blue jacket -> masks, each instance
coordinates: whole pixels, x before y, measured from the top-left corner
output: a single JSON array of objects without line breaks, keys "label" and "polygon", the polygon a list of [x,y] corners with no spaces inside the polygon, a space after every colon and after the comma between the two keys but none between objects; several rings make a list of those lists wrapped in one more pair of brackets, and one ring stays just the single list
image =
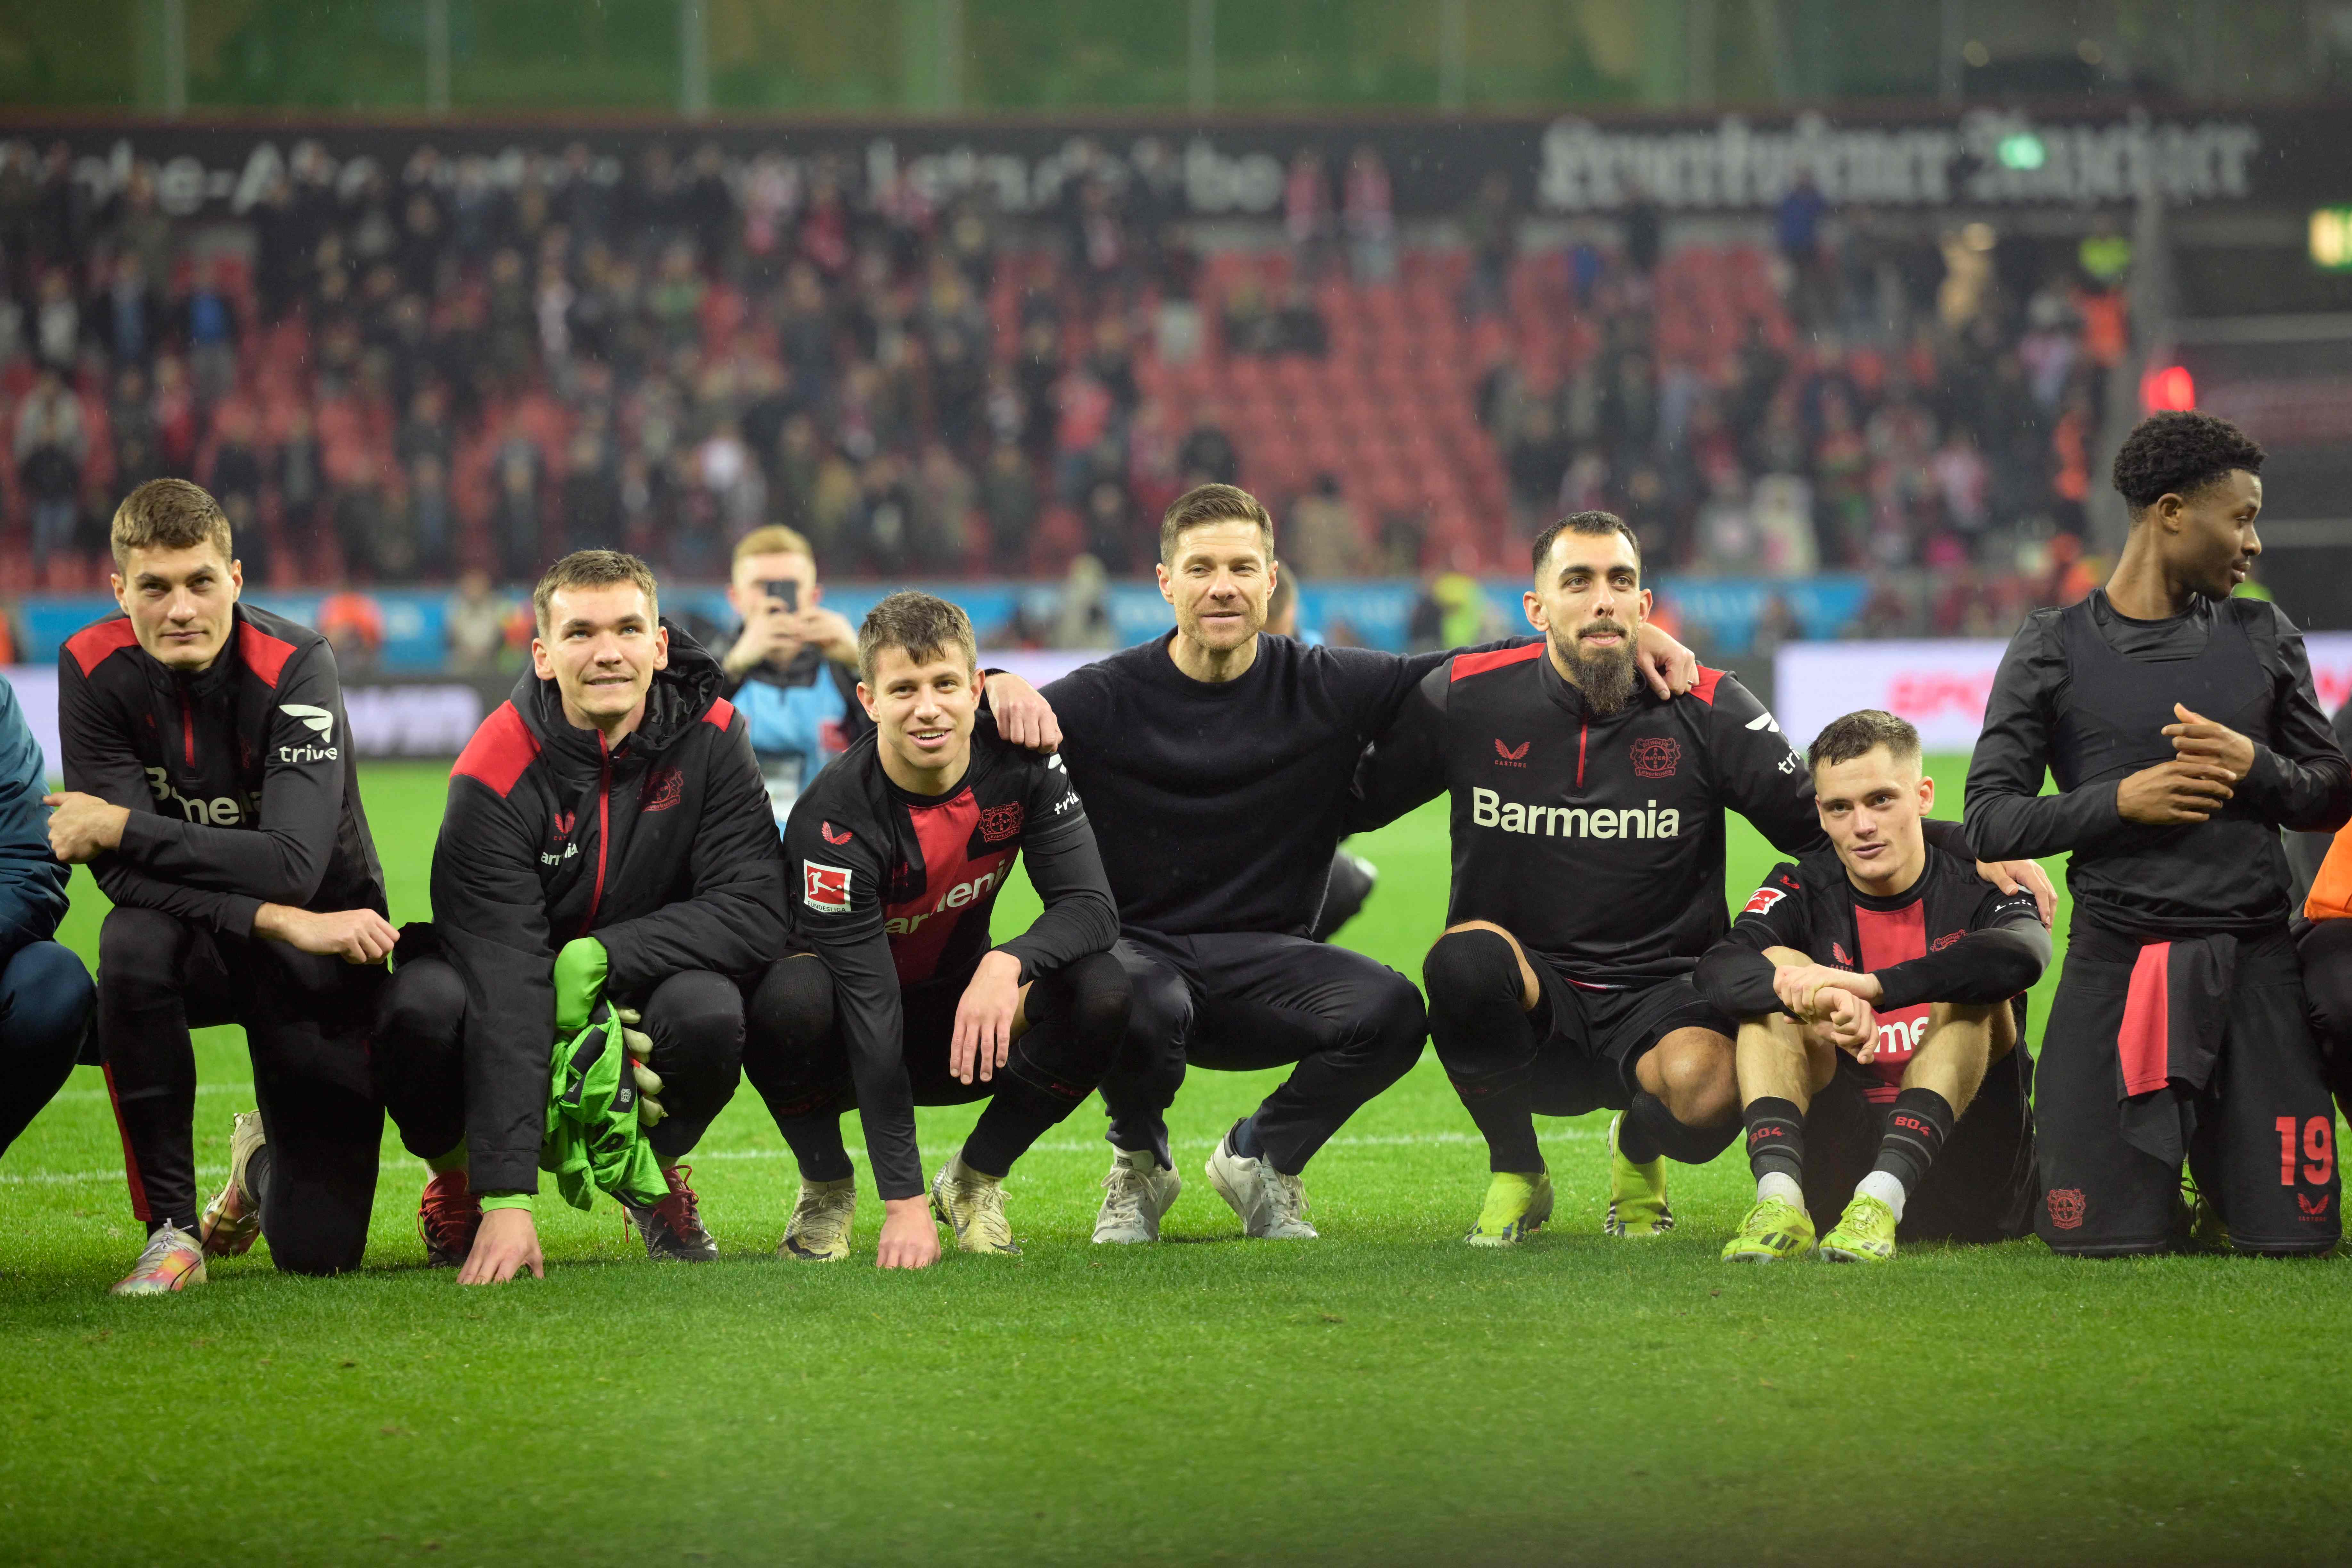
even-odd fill
[{"label": "blue jacket", "polygon": [[41,802],[47,790],[45,760],[11,685],[0,676],[0,966],[27,944],[52,938],[68,906],[66,889],[71,870],[52,856],[47,832],[49,811]]}]

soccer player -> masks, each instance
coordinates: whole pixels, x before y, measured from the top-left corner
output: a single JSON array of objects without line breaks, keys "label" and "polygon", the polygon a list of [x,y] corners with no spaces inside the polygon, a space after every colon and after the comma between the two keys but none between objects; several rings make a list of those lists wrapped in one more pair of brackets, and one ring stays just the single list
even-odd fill
[{"label": "soccer player", "polygon": [[[1633,530],[1612,513],[1579,512],[1554,525],[1536,540],[1525,611],[1540,639],[1499,650],[1455,654],[1425,676],[1366,761],[1359,784],[1358,827],[1375,827],[1443,791],[1450,792],[1454,862],[1447,928],[1424,960],[1433,1044],[1490,1151],[1490,1189],[1466,1240],[1476,1246],[1511,1246],[1549,1218],[1554,1197],[1530,1117],[1613,1108],[1607,1233],[1622,1238],[1656,1236],[1673,1228],[1663,1159],[1706,1163],[1739,1129],[1733,1017],[1696,992],[1690,972],[1727,925],[1724,904],[1725,807],[1736,809],[1787,855],[1826,850],[1808,774],[1768,712],[1733,676],[1705,669],[1688,695],[1668,699],[1643,689],[1633,650],[1651,607]],[[1980,868],[1985,875],[2047,882],[2032,868]]]},{"label": "soccer player", "polygon": [[[97,1037],[123,1140],[133,1212],[150,1228],[147,1246],[116,1293],[163,1294],[204,1282],[205,1258],[245,1251],[258,1231],[281,1270],[325,1274],[361,1264],[373,1198],[385,1098],[411,1153],[437,1158],[459,1141],[458,1110],[418,1085],[372,1072],[368,1033],[395,936],[362,803],[332,650],[317,632],[244,604],[228,520],[214,498],[190,482],[159,478],[131,490],[112,518],[113,591],[123,613],[75,632],[59,653],[59,724],[66,791],[50,797],[49,842],[60,862],[88,864],[113,905],[101,925]],[[198,1221],[193,1143],[195,1064],[189,1027],[233,1022],[246,1026],[259,1112],[236,1119],[229,1181]]]},{"label": "soccer player", "polygon": [[[1355,1110],[1390,1085],[1416,1061],[1427,1025],[1419,992],[1405,977],[1361,955],[1312,940],[1347,814],[1349,787],[1359,756],[1443,653],[1407,658],[1365,649],[1317,647],[1263,633],[1276,573],[1271,517],[1256,498],[1231,485],[1205,485],[1181,495],[1163,515],[1158,580],[1177,621],[1173,632],[1084,666],[1045,688],[1073,783],[1086,799],[1119,910],[1132,1005],[1121,1056],[1101,1086],[1115,1156],[1094,1238],[1097,1242],[1150,1242],[1179,1192],[1164,1117],[1190,1066],[1238,1071],[1296,1064],[1290,1078],[1225,1134],[1208,1163],[1209,1179],[1255,1239],[1313,1238],[1300,1173]],[[1645,653],[1654,682],[1683,672],[1688,651],[1661,636]]]},{"label": "soccer player", "polygon": [[[2069,851],[2074,925],[2037,1070],[2036,1116],[2043,1200],[2035,1227],[2054,1251],[2085,1255],[2147,1253],[2173,1247],[2185,1219],[2178,1182],[2184,1156],[2237,1250],[2284,1254],[2326,1252],[2339,1238],[2333,1113],[2289,931],[2289,876],[2278,830],[2328,831],[2352,818],[2352,773],[2319,711],[2300,634],[2269,601],[2231,597],[2258,553],[2263,451],[2225,420],[2168,412],[2142,422],[2116,453],[2112,479],[2130,507],[2131,529],[2108,583],[2072,608],[2033,612],[2013,639],[1999,670],[1969,776],[1964,818],[1978,852],[2037,856]],[[2045,769],[2060,792],[2041,794]]]},{"label": "soccer player", "polygon": [[[940,1256],[933,1218],[950,1223],[961,1251],[1015,1253],[1001,1183],[1015,1160],[1091,1092],[1117,1052],[1128,1021],[1128,980],[1110,949],[1118,934],[1116,909],[1086,812],[1059,760],[1003,740],[983,711],[972,628],[961,608],[924,593],[897,592],[869,612],[859,632],[860,700],[877,726],[801,796],[786,832],[789,886],[799,889],[801,933],[815,951],[780,958],[755,994],[744,1066],[800,1163],[803,1186],[779,1250],[785,1258],[831,1261],[848,1255],[856,1196],[840,1118],[855,1104],[887,1215],[876,1252],[880,1268],[926,1268]],[[936,1176],[926,1211],[913,1106],[989,1101],[965,1145]],[[991,946],[991,911],[1016,860],[1023,856],[1045,909],[1025,933]]]},{"label": "soccer player", "polygon": [[[2292,924],[2315,1040],[2326,1061],[2328,1083],[2339,1107],[2352,1107],[2352,832],[2292,832],[2284,839],[2294,882],[2294,907],[2301,913]],[[2330,729],[2339,747],[2352,747],[2352,700],[2336,713]]]},{"label": "soccer player", "polygon": [[813,549],[804,537],[790,528],[770,525],[747,533],[735,548],[727,598],[741,623],[736,640],[719,658],[725,672],[723,693],[744,716],[781,834],[795,797],[871,723],[856,698],[856,636],[844,617],[823,605]]},{"label": "soccer player", "polygon": [[94,988],[79,957],[53,938],[68,904],[66,886],[71,871],[53,855],[47,832],[45,759],[9,682],[0,678],[0,1067],[10,1085],[5,1104],[0,1104],[0,1151],[2,1155],[61,1087],[85,1048],[96,1003]]},{"label": "soccer player", "polygon": [[2019,1040],[2023,991],[2040,977],[2052,948],[2033,896],[1990,887],[1962,857],[1927,844],[1921,825],[1935,799],[1915,728],[1893,714],[1865,709],[1831,722],[1811,743],[1807,758],[1820,821],[1834,852],[1776,866],[1694,974],[1698,995],[1738,1018],[1737,1070],[1758,1200],[1721,1255],[1730,1262],[1798,1259],[1814,1248],[1814,1213],[1843,1207],[1843,1218],[1819,1245],[1824,1260],[1863,1263],[1891,1259],[1900,1238],[1996,1240],[2021,1234],[2029,1224],[2033,1163],[2028,1056]]},{"label": "soccer player", "polygon": [[779,845],[742,716],[721,695],[719,661],[659,616],[656,580],[643,561],[622,552],[591,549],[561,559],[537,583],[532,668],[478,730],[454,766],[432,872],[433,926],[406,928],[378,1045],[408,1079],[464,1087],[466,1145],[461,1156],[438,1164],[425,1226],[436,1261],[460,1264],[459,1283],[498,1283],[543,1268],[530,1207],[548,1113],[555,1019],[591,1013],[599,1000],[639,1010],[665,1115],[646,1133],[669,1191],[656,1206],[627,1207],[651,1257],[695,1262],[717,1257],[681,1161],[735,1091],[744,1037],[744,988],[781,950],[785,930]]}]

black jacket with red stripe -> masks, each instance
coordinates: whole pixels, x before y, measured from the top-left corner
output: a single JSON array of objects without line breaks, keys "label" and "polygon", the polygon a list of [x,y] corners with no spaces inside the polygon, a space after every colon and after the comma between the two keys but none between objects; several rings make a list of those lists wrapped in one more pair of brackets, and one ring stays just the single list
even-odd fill
[{"label": "black jacket with red stripe", "polygon": [[117,904],[154,909],[234,935],[247,936],[262,903],[322,911],[386,910],[383,879],[363,813],[333,651],[320,632],[241,602],[223,651],[209,668],[192,676],[173,671],[142,650],[128,618],[113,616],[75,632],[60,649],[58,704],[62,773],[68,789],[97,796],[131,811],[121,845],[90,864],[99,886]]},{"label": "black jacket with red stripe", "polygon": [[607,997],[638,1003],[664,978],[698,968],[748,979],[778,956],[786,932],[781,846],[744,720],[722,696],[718,662],[672,626],[667,668],[655,676],[642,726],[610,750],[597,730],[574,728],[563,718],[556,684],[525,674],[510,699],[486,719],[455,765],[431,877],[436,932],[465,983],[468,1144],[473,1187],[485,1192],[532,1191],[544,1125],[553,1023],[552,957],[568,940],[593,935],[608,953]]}]

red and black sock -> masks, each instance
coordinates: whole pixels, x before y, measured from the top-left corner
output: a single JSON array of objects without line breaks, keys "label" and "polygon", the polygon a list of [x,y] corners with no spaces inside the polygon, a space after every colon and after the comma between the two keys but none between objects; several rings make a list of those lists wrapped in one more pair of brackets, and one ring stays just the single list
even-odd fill
[{"label": "red and black sock", "polygon": [[1780,1174],[1801,1186],[1804,1162],[1803,1124],[1805,1112],[1794,1103],[1782,1098],[1764,1096],[1748,1103],[1745,1112],[1747,1151],[1752,1175],[1760,1182],[1768,1175]]},{"label": "red and black sock", "polygon": [[1948,1102],[1934,1090],[1915,1087],[1903,1090],[1888,1111],[1881,1149],[1873,1171],[1893,1176],[1908,1194],[1926,1174],[1952,1129],[1957,1115]]}]

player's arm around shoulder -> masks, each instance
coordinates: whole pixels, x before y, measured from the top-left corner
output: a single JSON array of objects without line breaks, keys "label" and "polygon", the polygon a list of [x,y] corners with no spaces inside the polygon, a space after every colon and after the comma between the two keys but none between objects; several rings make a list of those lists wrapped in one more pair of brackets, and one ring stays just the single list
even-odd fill
[{"label": "player's arm around shoulder", "polygon": [[1358,760],[1346,809],[1345,831],[1350,832],[1367,831],[1385,825],[1444,792],[1446,787],[1444,747],[1447,712],[1457,661],[1449,656],[1423,674]]},{"label": "player's arm around shoulder", "polygon": [[1765,705],[1730,672],[1704,669],[1689,695],[1676,700],[1675,708],[1700,726],[1720,798],[1742,814],[1781,852],[1803,857],[1826,846],[1815,807],[1813,784],[1809,769]]}]

